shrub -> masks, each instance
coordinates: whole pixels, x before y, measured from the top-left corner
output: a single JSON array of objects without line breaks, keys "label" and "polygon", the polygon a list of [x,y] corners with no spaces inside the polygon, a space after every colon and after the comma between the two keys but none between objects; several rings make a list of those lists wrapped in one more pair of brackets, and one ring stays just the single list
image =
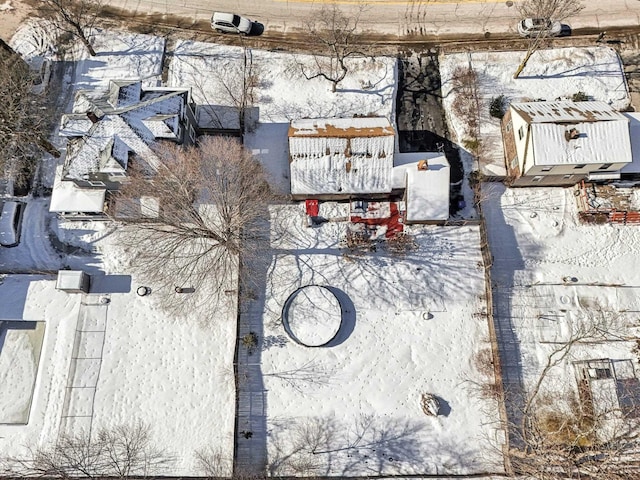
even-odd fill
[{"label": "shrub", "polygon": [[462,143],[465,148],[470,152],[474,154],[476,154],[480,151],[481,141],[478,139],[464,139]]},{"label": "shrub", "polygon": [[258,339],[256,334],[253,332],[249,332],[249,333],[243,336],[242,338],[242,342],[243,346],[251,350],[253,348],[257,346]]},{"label": "shrub", "polygon": [[581,91],[579,91],[572,95],[572,101],[577,102],[581,102],[588,101],[590,100],[590,96],[589,96],[585,93]]},{"label": "shrub", "polygon": [[501,119],[504,117],[506,105],[506,100],[505,96],[501,94],[501,95],[492,98],[490,104],[489,110],[490,116],[496,118]]},{"label": "shrub", "polygon": [[413,236],[405,232],[401,232],[396,234],[392,237],[388,239],[386,244],[388,249],[391,253],[400,255],[405,254],[410,251],[417,250],[418,246]]}]

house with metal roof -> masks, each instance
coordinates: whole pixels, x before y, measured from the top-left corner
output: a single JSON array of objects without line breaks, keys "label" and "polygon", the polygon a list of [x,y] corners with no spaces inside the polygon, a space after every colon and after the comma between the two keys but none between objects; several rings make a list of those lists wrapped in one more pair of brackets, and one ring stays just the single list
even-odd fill
[{"label": "house with metal roof", "polygon": [[[395,130],[387,119],[379,117],[356,117],[348,118],[303,119],[292,121],[288,130],[289,158],[291,193],[294,199],[303,199],[313,202],[319,200],[352,200],[357,204],[372,200],[387,201],[400,206],[402,213],[402,221],[406,223],[445,223],[449,216],[450,166],[445,156],[438,152],[399,153],[395,151]],[[382,215],[379,224],[392,217]]]},{"label": "house with metal roof", "polygon": [[544,102],[512,103],[502,121],[502,133],[507,171],[513,186],[571,186],[583,180],[607,180],[620,178],[620,170],[632,162],[631,142],[628,118],[605,103],[592,101],[585,102],[557,101]]},{"label": "house with metal roof", "polygon": [[291,192],[294,198],[343,199],[356,197],[381,198],[391,193],[395,132],[388,119],[379,117],[358,117],[354,118],[310,119],[295,120],[291,122],[288,133]]},{"label": "house with metal roof", "polygon": [[153,172],[159,161],[151,146],[159,142],[168,141],[188,145],[194,143],[197,135],[194,108],[189,89],[163,88],[145,88],[140,80],[111,80],[108,91],[96,93],[82,89],[76,93],[72,113],[62,115],[59,134],[68,138],[65,158],[53,191],[50,210],[56,212],[101,213],[103,201],[86,202],[86,189],[92,189],[92,198],[103,199],[107,191],[118,189],[132,163],[144,170]]}]

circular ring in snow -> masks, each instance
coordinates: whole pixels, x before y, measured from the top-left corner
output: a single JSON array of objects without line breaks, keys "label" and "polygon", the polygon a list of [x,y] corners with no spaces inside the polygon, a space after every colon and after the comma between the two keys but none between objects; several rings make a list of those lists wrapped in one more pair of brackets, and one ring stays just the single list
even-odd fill
[{"label": "circular ring in snow", "polygon": [[332,291],[326,287],[315,285],[309,285],[298,289],[291,294],[284,304],[282,317],[285,330],[290,337],[298,344],[309,347],[322,347],[330,343],[336,336],[340,330],[342,323],[342,308],[338,299]]}]

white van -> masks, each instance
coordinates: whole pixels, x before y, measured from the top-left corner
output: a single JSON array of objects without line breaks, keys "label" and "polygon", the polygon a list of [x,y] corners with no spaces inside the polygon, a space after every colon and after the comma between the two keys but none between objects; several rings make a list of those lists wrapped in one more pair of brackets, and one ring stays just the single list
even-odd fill
[{"label": "white van", "polygon": [[0,215],[0,245],[7,247],[17,246],[19,240],[19,229],[21,218],[21,211],[24,204],[16,201],[3,201],[2,208]]}]

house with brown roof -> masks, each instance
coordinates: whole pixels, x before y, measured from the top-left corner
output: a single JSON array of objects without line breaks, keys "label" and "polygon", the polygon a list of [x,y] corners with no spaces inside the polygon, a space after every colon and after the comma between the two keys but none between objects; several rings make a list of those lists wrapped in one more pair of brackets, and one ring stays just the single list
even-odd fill
[{"label": "house with brown roof", "polygon": [[512,103],[502,121],[502,133],[507,171],[513,186],[571,186],[583,180],[607,180],[620,178],[620,170],[632,161],[629,119],[603,102],[582,102],[558,101],[545,102]]},{"label": "house with brown roof", "polygon": [[388,119],[379,117],[355,117],[357,118],[305,119],[291,121],[288,133],[291,192],[294,198],[343,199],[356,197],[381,198],[391,193],[395,132]]},{"label": "house with brown roof", "polygon": [[445,223],[449,216],[450,165],[442,153],[400,153],[395,151],[395,131],[387,118],[375,117],[355,117],[351,118],[302,119],[292,121],[288,130],[289,158],[291,193],[295,199],[318,200],[352,200],[357,204],[373,200],[390,201],[394,205],[401,205],[403,221],[407,223]]}]

